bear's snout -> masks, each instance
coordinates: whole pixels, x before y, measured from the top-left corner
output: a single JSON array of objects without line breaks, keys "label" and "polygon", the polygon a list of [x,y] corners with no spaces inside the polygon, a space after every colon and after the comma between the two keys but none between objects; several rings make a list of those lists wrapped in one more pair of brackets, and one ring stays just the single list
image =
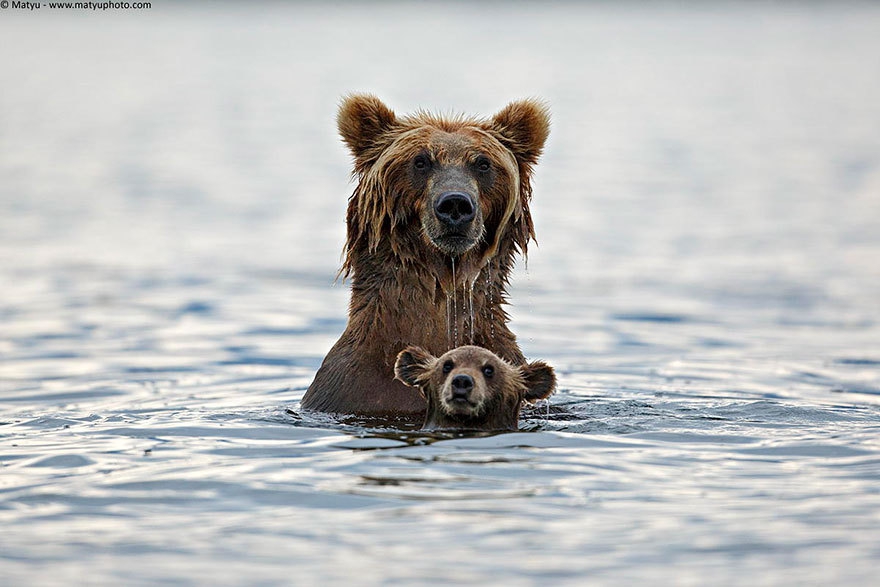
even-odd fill
[{"label": "bear's snout", "polygon": [[426,182],[425,203],[422,213],[422,228],[430,243],[449,255],[457,256],[462,255],[476,245],[484,231],[480,186],[469,167],[460,161],[447,161],[442,164],[438,164]]},{"label": "bear's snout", "polygon": [[426,214],[423,218],[424,231],[431,243],[448,254],[455,255],[463,254],[476,244],[483,233],[482,216],[478,201],[478,197],[468,190],[456,187],[444,189],[430,200],[431,204],[426,207]]},{"label": "bear's snout", "polygon": [[470,375],[462,374],[458,374],[451,380],[451,399],[454,401],[462,401],[467,402],[475,384],[473,379]]},{"label": "bear's snout", "polygon": [[434,212],[437,219],[449,229],[454,230],[460,230],[467,227],[474,219],[476,215],[476,206],[472,196],[463,192],[450,191],[442,193],[436,200],[434,206]]}]

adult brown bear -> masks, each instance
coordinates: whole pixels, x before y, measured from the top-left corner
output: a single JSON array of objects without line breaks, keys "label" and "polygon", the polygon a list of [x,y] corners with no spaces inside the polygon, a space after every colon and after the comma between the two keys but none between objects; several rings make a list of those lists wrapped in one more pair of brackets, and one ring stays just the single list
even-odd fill
[{"label": "adult brown bear", "polygon": [[526,361],[506,322],[506,288],[517,251],[524,253],[535,234],[529,209],[532,169],[540,155],[549,131],[548,109],[534,99],[513,102],[489,119],[437,116],[422,112],[400,118],[374,95],[351,95],[342,102],[337,119],[339,130],[354,157],[354,171],[358,184],[348,204],[345,257],[341,273],[353,281],[347,328],[327,355],[302,401],[302,408],[329,412],[367,414],[423,414],[426,401],[393,377],[396,355],[408,345],[417,345],[437,356],[461,344],[482,345],[516,366]]}]

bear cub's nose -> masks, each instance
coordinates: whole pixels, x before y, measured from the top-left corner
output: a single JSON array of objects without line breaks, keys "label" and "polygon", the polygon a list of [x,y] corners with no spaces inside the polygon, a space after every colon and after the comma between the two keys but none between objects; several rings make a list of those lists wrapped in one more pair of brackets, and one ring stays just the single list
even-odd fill
[{"label": "bear cub's nose", "polygon": [[473,220],[476,214],[476,208],[472,197],[465,193],[459,192],[443,192],[436,201],[434,208],[435,214],[440,221],[451,227],[458,227],[467,224]]},{"label": "bear cub's nose", "polygon": [[470,393],[474,386],[474,380],[470,375],[460,374],[454,377],[451,382],[452,390],[452,400],[467,400]]}]

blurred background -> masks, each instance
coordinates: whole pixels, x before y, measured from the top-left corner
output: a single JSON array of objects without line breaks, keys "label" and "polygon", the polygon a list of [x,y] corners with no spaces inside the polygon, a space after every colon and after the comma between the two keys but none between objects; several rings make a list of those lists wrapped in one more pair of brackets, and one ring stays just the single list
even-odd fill
[{"label": "blurred background", "polygon": [[880,183],[878,8],[871,4],[829,3],[447,3],[227,3],[155,2],[150,10],[4,10],[0,24],[10,49],[0,57],[2,142],[2,262],[7,271],[86,263],[140,272],[210,267],[213,274],[248,267],[294,268],[331,274],[339,262],[350,163],[333,124],[339,97],[351,91],[373,91],[401,114],[418,108],[489,115],[516,97],[537,96],[549,102],[554,129],[536,179],[535,202],[540,248],[533,253],[532,273],[569,291],[637,274],[644,280],[673,280],[700,288],[708,280],[735,290],[808,281],[823,289],[844,273],[854,289],[877,294],[877,220]]},{"label": "blurred background", "polygon": [[[310,562],[314,578],[388,580],[388,568],[371,567],[353,533],[383,539],[382,560],[410,563],[414,535],[444,552],[415,570],[447,569],[485,537],[456,542],[463,520],[449,511],[469,501],[504,547],[458,579],[563,577],[574,559],[584,573],[600,567],[635,581],[665,579],[704,584],[706,570],[749,568],[770,583],[867,580],[877,553],[876,469],[880,356],[880,4],[865,2],[156,2],[142,10],[0,9],[0,436],[10,442],[0,455],[8,576],[31,581],[50,557],[62,571],[99,570],[106,581],[132,580],[131,568],[155,579],[185,576],[228,581],[285,577],[286,556]],[[552,112],[552,132],[535,176],[533,205],[538,241],[513,275],[511,315],[525,354],[555,364],[562,388],[555,401],[581,415],[568,422],[533,422],[539,433],[512,441],[500,476],[476,463],[493,463],[504,440],[450,447],[413,496],[404,486],[424,473],[407,453],[356,452],[329,422],[299,421],[288,416],[346,323],[347,284],[333,282],[340,263],[351,165],[334,124],[339,99],[349,92],[373,92],[401,115],[420,109],[489,116],[512,100],[537,96]],[[362,513],[352,527],[344,497],[385,474],[389,461],[407,469],[410,481],[386,484],[377,508],[425,504],[409,512],[416,528]],[[292,519],[336,530],[303,538],[275,525]],[[533,442],[540,450],[548,478],[538,476],[516,447]],[[278,550],[255,561],[224,536]],[[627,434],[642,434],[638,451],[604,450]],[[316,551],[328,545],[364,564],[350,568]],[[773,449],[785,472],[740,451]],[[603,537],[644,550],[608,552]],[[681,523],[663,505],[701,514]],[[480,454],[458,468],[455,454],[475,448]],[[680,439],[726,432],[696,447]],[[595,505],[596,493],[619,505],[613,513]],[[250,564],[240,575],[221,564],[230,560]],[[199,523],[180,534],[181,511]],[[705,477],[692,477],[694,462],[706,460]],[[730,525],[749,514],[763,526]],[[738,574],[715,574],[721,584],[736,584]],[[847,499],[830,499],[827,487],[836,487]],[[558,558],[533,544],[558,546]],[[717,497],[697,506],[691,495]],[[108,555],[90,566],[96,548]]]}]

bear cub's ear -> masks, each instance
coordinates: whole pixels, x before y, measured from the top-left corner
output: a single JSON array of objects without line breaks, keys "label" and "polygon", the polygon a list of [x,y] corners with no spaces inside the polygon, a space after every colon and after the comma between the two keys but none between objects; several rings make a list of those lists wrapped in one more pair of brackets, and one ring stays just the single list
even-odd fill
[{"label": "bear cub's ear", "polygon": [[500,136],[501,140],[514,154],[518,160],[527,164],[533,164],[537,162],[549,133],[550,118],[547,106],[539,101],[532,98],[511,103],[496,114],[491,120],[491,128]]},{"label": "bear cub's ear", "polygon": [[412,387],[418,387],[426,383],[429,377],[430,371],[436,358],[428,352],[420,347],[414,346],[409,346],[398,354],[394,368],[395,378]]},{"label": "bear cub's ear", "polygon": [[526,388],[524,399],[530,402],[534,402],[548,397],[554,392],[556,385],[556,379],[554,369],[542,361],[536,361],[519,367],[520,372],[525,382]]},{"label": "bear cub's ear", "polygon": [[337,123],[340,134],[358,162],[362,164],[368,157],[366,151],[375,146],[378,138],[396,124],[396,117],[393,111],[375,96],[368,94],[353,94],[344,98],[340,106],[337,118]]}]

